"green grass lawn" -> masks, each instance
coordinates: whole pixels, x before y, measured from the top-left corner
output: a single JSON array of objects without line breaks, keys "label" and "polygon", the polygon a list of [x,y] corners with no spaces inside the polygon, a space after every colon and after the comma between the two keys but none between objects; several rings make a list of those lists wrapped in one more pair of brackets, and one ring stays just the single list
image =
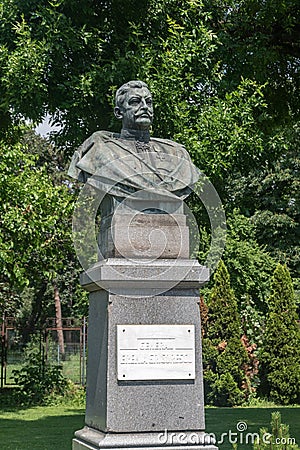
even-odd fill
[{"label": "green grass lawn", "polygon": [[14,408],[10,410],[7,408],[0,410],[0,450],[71,450],[71,441],[75,430],[82,428],[84,424],[84,410],[79,408],[60,406],[52,406],[50,407],[38,407],[18,410]]},{"label": "green grass lawn", "polygon": [[[65,406],[50,406],[21,409],[7,407],[0,409],[0,450],[71,450],[71,441],[75,430],[80,429],[84,424],[84,409]],[[290,425],[290,436],[295,437],[298,443],[300,442],[300,408],[290,408],[206,408],[206,428],[208,432],[215,433],[219,439],[222,433],[232,432],[236,432],[238,422],[246,422],[248,429],[243,434],[244,438],[247,432],[258,432],[260,427],[269,425],[271,411],[281,411],[282,421]],[[224,443],[219,446],[220,450],[232,449],[232,446],[228,443],[228,439],[224,439]],[[242,444],[239,449],[247,449],[252,447]]]}]

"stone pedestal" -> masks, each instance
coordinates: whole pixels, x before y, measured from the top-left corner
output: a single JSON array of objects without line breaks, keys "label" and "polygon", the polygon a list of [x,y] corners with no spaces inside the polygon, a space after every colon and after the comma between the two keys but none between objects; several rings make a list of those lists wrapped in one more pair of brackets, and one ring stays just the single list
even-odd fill
[{"label": "stone pedestal", "polygon": [[189,259],[189,229],[186,223],[186,217],[183,210],[183,202],[179,199],[171,199],[163,202],[154,197],[154,193],[148,194],[142,191],[141,196],[145,198],[137,199],[127,198],[122,201],[107,194],[100,206],[101,216],[100,232],[98,242],[100,253],[103,259],[112,258],[122,258],[139,260],[150,259]]},{"label": "stone pedestal", "polygon": [[104,258],[122,258],[147,259],[151,258],[160,259],[166,259],[189,258],[189,230],[186,224],[186,216],[183,214],[159,214],[131,213],[127,211],[122,214],[107,215],[102,221],[99,244],[100,251]]},{"label": "stone pedestal", "polygon": [[[90,293],[90,305],[88,339],[88,354],[86,428],[75,433],[72,450],[95,449],[143,449],[158,448],[187,449],[191,447],[197,449],[216,450],[213,439],[205,433],[199,299],[199,287],[209,279],[208,269],[193,260],[183,259],[158,259],[154,261],[133,262],[120,258],[108,258],[94,266],[81,276],[81,283]],[[169,367],[162,379],[157,379],[157,367]],[[131,329],[135,339],[119,338],[121,333]],[[125,376],[120,369],[123,360],[128,371]],[[193,334],[180,341],[180,332]],[[185,371],[185,367],[191,367],[195,369]],[[153,335],[149,334],[149,330],[153,330]]]}]

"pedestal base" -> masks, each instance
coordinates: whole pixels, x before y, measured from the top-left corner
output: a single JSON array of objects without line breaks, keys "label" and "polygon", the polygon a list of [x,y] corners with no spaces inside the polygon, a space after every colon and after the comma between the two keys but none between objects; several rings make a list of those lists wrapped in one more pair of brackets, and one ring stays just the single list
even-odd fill
[{"label": "pedestal base", "polygon": [[110,258],[95,265],[81,277],[81,283],[90,293],[88,346],[87,397],[85,428],[76,432],[73,442],[73,450],[93,450],[97,449],[118,450],[158,450],[162,449],[177,450],[216,450],[214,438],[205,432],[204,404],[199,299],[198,288],[209,279],[208,269],[191,260],[162,260],[134,262],[115,258]]},{"label": "pedestal base", "polygon": [[77,431],[73,440],[73,450],[94,450],[98,449],[113,450],[120,450],[126,448],[126,450],[148,450],[152,449],[179,450],[219,450],[216,446],[214,437],[203,432],[191,431],[162,432],[150,433],[123,433],[119,434],[107,433],[103,433],[87,427]]}]

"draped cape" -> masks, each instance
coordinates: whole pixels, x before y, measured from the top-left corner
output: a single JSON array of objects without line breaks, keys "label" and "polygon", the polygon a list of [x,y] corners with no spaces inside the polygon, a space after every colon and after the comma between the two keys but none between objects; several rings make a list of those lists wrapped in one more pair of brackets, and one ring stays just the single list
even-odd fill
[{"label": "draped cape", "polygon": [[115,133],[104,131],[98,131],[93,134],[75,151],[69,168],[68,175],[82,182],[88,182],[97,189],[115,196],[124,197],[139,192],[151,192],[171,198],[184,198],[189,195],[194,185],[199,180],[200,172],[192,162],[188,153],[183,146],[170,140],[154,138],[150,138],[150,151],[146,154],[136,152],[134,140],[128,139],[122,139]]}]

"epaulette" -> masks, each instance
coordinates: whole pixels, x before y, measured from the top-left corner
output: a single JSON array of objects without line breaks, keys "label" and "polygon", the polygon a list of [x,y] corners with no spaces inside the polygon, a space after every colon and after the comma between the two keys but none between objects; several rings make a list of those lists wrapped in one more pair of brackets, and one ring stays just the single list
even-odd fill
[{"label": "epaulette", "polygon": [[163,144],[166,144],[173,147],[179,147],[177,146],[183,147],[182,144],[178,143],[168,139],[158,138],[152,138],[151,136],[151,141],[155,141]]},{"label": "epaulette", "polygon": [[114,133],[110,131],[100,130],[102,131],[97,131],[95,132],[91,135],[90,139],[94,139],[99,137],[104,140],[109,140],[114,137],[115,133]]}]

